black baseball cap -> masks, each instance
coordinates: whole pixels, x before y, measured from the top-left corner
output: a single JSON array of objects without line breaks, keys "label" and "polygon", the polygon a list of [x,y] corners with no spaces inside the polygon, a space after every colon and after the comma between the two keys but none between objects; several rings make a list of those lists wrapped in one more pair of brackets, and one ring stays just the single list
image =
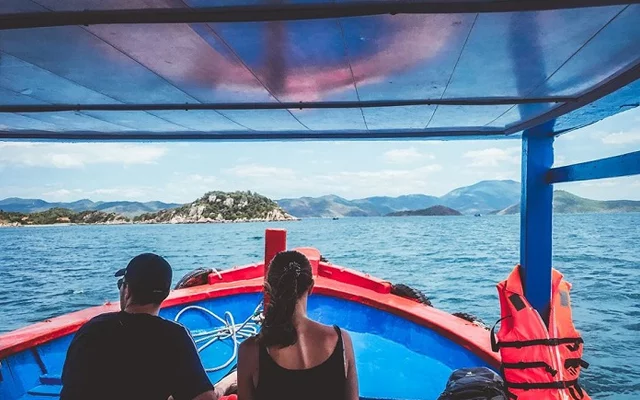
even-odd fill
[{"label": "black baseball cap", "polygon": [[124,277],[124,281],[129,285],[137,292],[158,293],[169,292],[172,280],[172,269],[169,263],[161,256],[151,253],[143,253],[133,258],[129,263],[126,268],[121,269],[115,273],[116,277]]}]

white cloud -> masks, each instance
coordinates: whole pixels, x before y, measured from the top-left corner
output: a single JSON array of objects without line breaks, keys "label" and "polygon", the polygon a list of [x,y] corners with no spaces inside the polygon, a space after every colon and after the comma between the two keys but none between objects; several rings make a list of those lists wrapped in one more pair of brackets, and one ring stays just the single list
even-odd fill
[{"label": "white cloud", "polygon": [[253,164],[249,164],[245,165],[241,165],[224,170],[224,172],[240,177],[251,178],[266,178],[291,177],[295,176],[295,172],[291,169]]},{"label": "white cloud", "polygon": [[150,188],[140,187],[126,187],[122,188],[110,188],[98,189],[86,192],[87,196],[95,196],[102,197],[107,196],[116,199],[120,198],[129,199],[136,199],[141,198],[148,195]]},{"label": "white cloud", "polygon": [[431,160],[435,158],[432,154],[423,153],[419,151],[414,147],[399,149],[393,149],[386,152],[383,155],[385,162],[393,164],[408,164],[416,162],[422,160]]},{"label": "white cloud", "polygon": [[422,177],[425,174],[442,170],[442,166],[438,164],[432,164],[420,168],[407,170],[393,170],[365,171],[343,172],[333,175],[325,175],[320,177],[323,179],[329,181],[342,181],[346,179],[350,181],[367,180],[374,180],[379,181],[408,178],[413,179]]},{"label": "white cloud", "polygon": [[71,190],[65,189],[60,189],[44,193],[43,192],[43,197],[50,200],[59,201],[64,201],[73,198],[76,200],[75,196],[81,195],[82,191],[78,189]]},{"label": "white cloud", "polygon": [[335,174],[320,175],[311,178],[310,184],[314,185],[314,190],[321,190],[325,193],[333,193],[351,197],[349,193],[360,193],[360,196],[383,195],[399,195],[413,193],[435,193],[439,191],[434,182],[433,174],[442,170],[442,166],[438,164],[432,164],[413,169],[386,169],[375,171],[346,171]]},{"label": "white cloud", "polygon": [[50,201],[75,201],[84,198],[88,198],[94,200],[110,201],[125,200],[135,200],[146,201],[142,199],[150,199],[155,196],[161,195],[161,192],[149,187],[117,187],[115,188],[102,188],[90,190],[78,189],[68,189],[64,188],[42,193],[40,197]]},{"label": "white cloud", "polygon": [[631,131],[627,132],[620,132],[609,134],[603,137],[601,141],[605,144],[614,145],[620,145],[640,143],[640,131]]},{"label": "white cloud", "polygon": [[186,178],[187,181],[193,183],[211,184],[219,181],[219,179],[214,176],[205,176],[197,174],[192,174],[194,175],[188,175]]},{"label": "white cloud", "polygon": [[507,149],[493,148],[489,148],[481,150],[477,150],[469,151],[463,154],[463,157],[471,160],[470,167],[497,167],[506,163],[511,164],[520,164],[520,147],[512,147]]},{"label": "white cloud", "polygon": [[[273,198],[289,197],[293,194],[316,196],[328,194],[336,194],[347,197],[377,195],[397,195],[411,193],[433,193],[441,191],[435,182],[433,174],[444,169],[440,164],[431,164],[412,169],[394,169],[345,171],[333,173],[322,172],[317,174],[303,173],[297,173],[291,169],[253,164],[238,166],[224,171],[237,177],[236,181],[215,186],[222,190],[235,190],[248,188]],[[241,180],[243,187],[237,187]]]},{"label": "white cloud", "polygon": [[615,187],[619,185],[619,181],[609,180],[604,180],[600,181],[581,182],[579,186],[585,187],[606,188]]},{"label": "white cloud", "polygon": [[553,166],[567,165],[568,163],[568,158],[562,155],[555,154],[554,157],[554,162]]},{"label": "white cloud", "polygon": [[91,164],[119,164],[123,165],[150,164],[155,162],[166,154],[167,148],[155,145],[111,143],[33,143],[11,142],[0,142],[0,164],[21,165],[32,167],[78,168]]}]

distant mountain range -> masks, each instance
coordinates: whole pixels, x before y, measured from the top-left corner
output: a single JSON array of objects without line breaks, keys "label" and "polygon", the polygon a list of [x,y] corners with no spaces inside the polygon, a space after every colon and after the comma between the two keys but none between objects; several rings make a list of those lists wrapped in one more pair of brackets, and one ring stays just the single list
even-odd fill
[{"label": "distant mountain range", "polygon": [[277,200],[278,204],[287,212],[300,218],[317,217],[377,216],[403,211],[426,209],[436,205],[442,205],[456,210],[464,214],[488,213],[506,208],[520,201],[520,183],[510,180],[480,181],[473,185],[456,189],[441,197],[417,194],[394,197],[379,196],[353,200],[348,200],[338,196],[330,195],[314,198],[310,197],[294,198]]},{"label": "distant mountain range", "polygon": [[[402,211],[421,210],[440,205],[456,210],[464,214],[514,214],[519,212],[520,190],[520,183],[512,180],[491,180],[479,182],[473,185],[456,189],[440,197],[419,194],[405,195],[397,197],[378,196],[352,200],[348,200],[335,195],[281,199],[276,202],[286,213],[299,218],[323,217],[328,218],[336,217],[381,216]],[[65,208],[75,212],[90,211],[99,211],[118,214],[130,218],[163,210],[180,208],[184,205],[157,201],[149,202],[94,202],[87,199],[69,203],[51,203],[37,199],[10,198],[0,201],[0,211],[26,213],[40,212],[55,208]],[[640,212],[640,201],[621,200],[617,201],[601,201],[586,199],[564,191],[555,191],[554,210],[559,213],[585,213]]]},{"label": "distant mountain range", "polygon": [[[458,211],[464,214],[494,214],[503,215],[519,213],[520,209],[520,183],[512,180],[492,180],[479,182],[473,185],[456,189],[440,197],[417,194],[394,197],[379,196],[353,200],[349,200],[333,195],[329,195],[315,198],[307,197],[277,200],[278,204],[287,212],[300,218],[319,217],[379,216],[406,211],[427,209],[436,205],[444,206]],[[554,211],[558,213],[602,213],[625,212],[640,212],[640,201],[619,200],[615,201],[600,201],[582,198],[565,191],[557,190],[554,196]]]},{"label": "distant mountain range", "polygon": [[114,213],[128,217],[132,217],[147,213],[155,212],[160,210],[176,208],[181,206],[181,204],[159,202],[161,201],[139,202],[126,201],[104,202],[100,201],[96,202],[86,199],[68,203],[60,202],[49,202],[37,199],[8,198],[0,201],[0,209],[6,212],[33,213],[46,211],[55,208],[61,208],[70,210],[75,212],[90,211],[101,211],[107,213]]},{"label": "distant mountain range", "polygon": [[394,212],[386,215],[392,217],[403,216],[458,216],[463,215],[456,210],[450,208],[445,206],[437,205],[424,209]]},{"label": "distant mountain range", "polygon": [[[604,213],[627,212],[640,212],[640,201],[619,200],[611,201],[600,201],[583,198],[562,190],[554,190],[553,209],[555,213]],[[494,213],[498,215],[520,214],[520,203],[518,203]]]}]

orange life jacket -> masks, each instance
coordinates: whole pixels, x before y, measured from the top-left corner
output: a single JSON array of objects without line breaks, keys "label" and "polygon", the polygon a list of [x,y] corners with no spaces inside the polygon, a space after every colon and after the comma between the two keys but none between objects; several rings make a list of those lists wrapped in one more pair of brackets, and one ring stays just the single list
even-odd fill
[{"label": "orange life jacket", "polygon": [[582,360],[583,348],[583,340],[573,325],[569,293],[571,285],[563,279],[563,275],[554,268],[552,274],[552,293],[548,328],[537,311],[528,302],[524,295],[519,265],[517,265],[506,280],[497,284],[501,310],[501,327],[497,335],[494,334],[495,325],[491,333],[492,349],[500,352],[502,363],[501,368],[510,397],[519,400],[539,399],[562,400],[589,400],[590,398],[577,382],[581,369],[589,366]]}]

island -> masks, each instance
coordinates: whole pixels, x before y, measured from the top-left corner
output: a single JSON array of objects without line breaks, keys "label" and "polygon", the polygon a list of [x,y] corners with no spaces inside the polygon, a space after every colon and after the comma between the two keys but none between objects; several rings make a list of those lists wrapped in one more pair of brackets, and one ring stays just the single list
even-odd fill
[{"label": "island", "polygon": [[121,224],[130,222],[126,217],[113,213],[107,213],[99,211],[89,211],[75,212],[68,209],[60,208],[53,208],[45,211],[33,213],[5,212],[0,209],[0,226],[46,225],[61,224]]},{"label": "island", "polygon": [[132,222],[149,224],[158,223],[169,223],[173,224],[186,223],[213,223],[236,222],[254,222],[285,221],[298,220],[287,213],[272,200],[266,197],[250,191],[223,192],[219,191],[212,191],[193,202],[175,209],[163,210],[153,213],[142,214],[134,218]]},{"label": "island", "polygon": [[436,205],[425,209],[400,211],[387,214],[386,216],[396,217],[397,216],[459,216],[463,214],[458,211],[445,206],[440,205]]},{"label": "island", "polygon": [[225,192],[219,191],[212,191],[207,193],[193,202],[176,208],[161,210],[157,212],[141,214],[131,218],[120,214],[97,211],[87,211],[75,212],[69,209],[61,208],[53,208],[45,211],[32,213],[10,212],[0,211],[0,226],[17,226],[98,224],[108,225],[117,224],[175,224],[208,223],[253,222],[266,221],[291,221],[299,219],[285,212],[272,200],[259,194],[248,191]]}]

